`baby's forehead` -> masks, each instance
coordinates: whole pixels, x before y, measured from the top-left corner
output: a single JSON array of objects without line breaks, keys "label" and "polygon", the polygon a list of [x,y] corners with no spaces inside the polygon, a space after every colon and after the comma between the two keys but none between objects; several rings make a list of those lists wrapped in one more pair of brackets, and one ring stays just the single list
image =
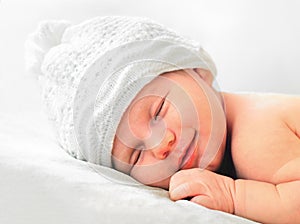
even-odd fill
[{"label": "baby's forehead", "polygon": [[166,78],[162,76],[158,76],[156,77],[142,88],[136,96],[135,99],[145,98],[146,97],[150,98],[156,96],[162,96],[164,95],[166,91],[164,90],[171,84],[167,84],[168,80],[166,80]]},{"label": "baby's forehead", "polygon": [[157,77],[154,79],[149,83],[143,87],[131,102],[125,113],[140,111],[144,109],[149,109],[153,103],[157,102],[159,98],[160,99],[166,96],[167,90],[166,85],[162,85],[159,78]]},{"label": "baby's forehead", "polygon": [[163,73],[159,75],[154,78],[142,88],[138,95],[141,93],[148,93],[146,92],[153,93],[158,93],[158,95],[162,95],[160,94],[165,91],[162,90],[165,89],[174,85],[175,83],[172,79],[173,77],[177,75],[181,75],[181,73],[185,71],[181,70],[175,70],[177,71],[172,71]]},{"label": "baby's forehead", "polygon": [[[175,71],[165,72],[154,78],[143,87],[137,94],[131,102],[127,110],[131,110],[135,107],[143,107],[152,104],[160,98],[166,98],[166,100],[172,100],[183,97],[183,95],[186,95],[186,89],[182,86],[182,82],[186,82],[184,76],[188,75],[186,70],[177,70]],[[182,77],[181,80],[177,78]]]},{"label": "baby's forehead", "polygon": [[152,88],[145,91],[140,91],[134,99],[130,104],[128,108],[130,111],[135,110],[141,110],[153,104],[158,98],[162,98],[163,97],[162,94],[159,94],[160,90],[159,92],[158,88]]}]

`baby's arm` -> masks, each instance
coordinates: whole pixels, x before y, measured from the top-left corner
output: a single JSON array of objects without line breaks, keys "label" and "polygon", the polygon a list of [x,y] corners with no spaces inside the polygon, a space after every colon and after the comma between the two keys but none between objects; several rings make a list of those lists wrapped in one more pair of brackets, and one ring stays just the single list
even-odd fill
[{"label": "baby's arm", "polygon": [[255,220],[260,222],[267,223],[300,223],[300,181],[293,181],[279,184],[275,185],[269,183],[256,181],[239,179],[235,181],[234,214]]},{"label": "baby's arm", "polygon": [[234,180],[228,177],[222,176],[207,170],[193,169],[188,170],[183,170],[177,173],[171,178],[169,191],[171,199],[178,200],[192,197],[191,201],[212,209],[220,210],[231,213],[260,222],[267,223],[300,223],[300,181],[293,181],[275,185],[269,183],[249,180]]}]

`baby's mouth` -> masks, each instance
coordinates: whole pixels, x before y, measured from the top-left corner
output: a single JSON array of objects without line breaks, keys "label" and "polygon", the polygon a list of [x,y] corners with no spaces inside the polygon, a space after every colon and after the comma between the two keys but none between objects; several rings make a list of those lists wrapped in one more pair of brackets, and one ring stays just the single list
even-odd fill
[{"label": "baby's mouth", "polygon": [[185,150],[183,150],[182,155],[182,157],[180,159],[180,163],[179,170],[183,168],[186,164],[191,162],[190,159],[193,159],[193,154],[195,150],[196,141],[198,138],[197,139],[198,134],[196,133],[199,133],[195,130],[193,137],[190,142],[187,146]]}]

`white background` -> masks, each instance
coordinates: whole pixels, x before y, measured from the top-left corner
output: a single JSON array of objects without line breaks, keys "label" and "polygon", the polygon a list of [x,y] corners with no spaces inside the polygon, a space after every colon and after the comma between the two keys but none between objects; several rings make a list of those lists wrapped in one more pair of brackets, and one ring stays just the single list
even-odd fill
[{"label": "white background", "polygon": [[24,65],[24,50],[23,46],[26,36],[36,28],[38,21],[46,19],[64,19],[69,20],[75,24],[95,16],[108,15],[124,15],[149,17],[174,29],[183,35],[199,41],[214,59],[218,69],[218,83],[222,91],[244,91],[277,92],[295,94],[300,94],[300,1],[296,0],[225,0],[188,0],[184,1],[168,0],[125,0],[121,1],[107,0],[7,0],[0,0],[0,107],[1,111],[29,114],[39,109],[40,99],[37,85],[32,78],[25,76]]}]

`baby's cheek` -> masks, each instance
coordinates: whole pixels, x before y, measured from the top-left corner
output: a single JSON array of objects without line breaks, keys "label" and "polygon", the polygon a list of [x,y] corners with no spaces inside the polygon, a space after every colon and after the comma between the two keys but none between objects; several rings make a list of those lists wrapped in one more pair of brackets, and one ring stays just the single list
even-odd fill
[{"label": "baby's cheek", "polygon": [[166,114],[164,118],[163,118],[167,125],[167,129],[168,128],[172,130],[176,133],[178,133],[179,129],[180,131],[184,125],[183,124],[183,120],[181,116],[180,111],[179,111],[172,105],[170,105]]}]

